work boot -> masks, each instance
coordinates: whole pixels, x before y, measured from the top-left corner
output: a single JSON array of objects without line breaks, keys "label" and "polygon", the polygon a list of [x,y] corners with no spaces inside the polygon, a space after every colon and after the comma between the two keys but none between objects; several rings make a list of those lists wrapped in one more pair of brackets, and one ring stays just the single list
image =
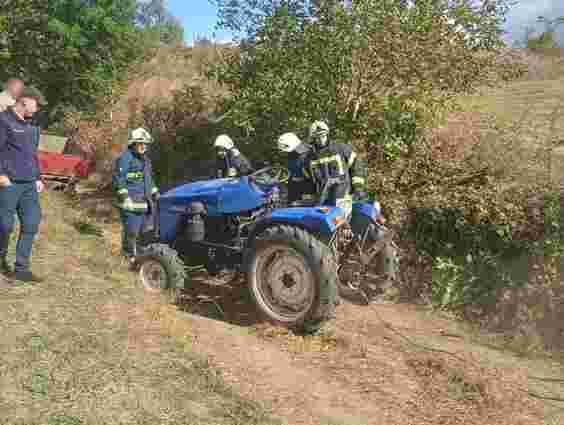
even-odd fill
[{"label": "work boot", "polygon": [[138,254],[137,241],[138,238],[136,234],[127,234],[126,250],[124,255],[128,261],[130,269],[134,269],[135,267],[136,258]]},{"label": "work boot", "polygon": [[28,270],[21,270],[17,271],[13,271],[7,274],[7,276],[9,279],[24,283],[34,284],[43,282],[45,280],[40,277],[34,274]]}]

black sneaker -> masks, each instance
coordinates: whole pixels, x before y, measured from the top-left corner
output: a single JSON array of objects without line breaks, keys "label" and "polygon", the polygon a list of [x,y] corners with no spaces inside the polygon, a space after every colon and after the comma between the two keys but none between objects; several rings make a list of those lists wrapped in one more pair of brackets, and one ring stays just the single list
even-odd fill
[{"label": "black sneaker", "polygon": [[23,271],[14,271],[8,274],[8,277],[11,279],[19,282],[35,284],[33,283],[40,283],[44,281],[45,280],[35,275],[30,271],[25,270]]},{"label": "black sneaker", "polygon": [[13,270],[12,269],[5,258],[4,258],[0,260],[0,274],[5,275],[11,274]]}]

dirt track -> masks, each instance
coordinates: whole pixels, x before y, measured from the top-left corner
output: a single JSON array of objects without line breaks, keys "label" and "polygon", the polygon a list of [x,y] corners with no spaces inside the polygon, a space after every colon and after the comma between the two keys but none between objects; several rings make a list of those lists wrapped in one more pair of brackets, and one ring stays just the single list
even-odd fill
[{"label": "dirt track", "polygon": [[191,330],[195,350],[209,358],[214,366],[220,369],[228,382],[246,397],[265,403],[288,424],[361,424],[365,425],[426,424],[512,424],[564,424],[564,418],[545,419],[547,405],[526,395],[532,383],[526,375],[553,376],[561,371],[557,365],[525,360],[471,343],[452,322],[433,316],[410,305],[382,304],[371,307],[343,303],[338,310],[338,330],[335,338],[298,337],[257,322],[245,300],[243,282],[200,277],[194,280],[194,286],[183,295],[185,308],[193,313],[177,312]]}]

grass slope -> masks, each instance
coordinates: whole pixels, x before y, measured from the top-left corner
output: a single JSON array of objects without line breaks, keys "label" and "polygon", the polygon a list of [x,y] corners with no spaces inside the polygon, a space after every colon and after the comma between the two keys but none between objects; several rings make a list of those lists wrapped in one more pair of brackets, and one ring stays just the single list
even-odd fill
[{"label": "grass slope", "polygon": [[0,343],[0,416],[2,425],[157,424],[210,424],[225,425],[278,423],[268,417],[263,408],[234,394],[205,360],[191,351],[191,333],[174,307],[153,298],[146,298],[131,282],[131,276],[120,263],[116,254],[117,246],[98,236],[81,219],[80,214],[57,195],[51,193],[43,195],[44,219],[36,246],[33,267],[48,279],[42,285],[13,287],[0,279],[0,320],[2,331]]},{"label": "grass slope", "polygon": [[496,124],[495,130],[489,127],[486,137],[487,143],[483,144],[487,152],[483,153],[491,161],[496,163],[522,181],[530,181],[531,179],[548,180],[558,183],[564,179],[564,170],[560,165],[564,157],[564,78],[558,79],[513,82],[504,87],[467,97],[461,100],[464,111],[492,116]]}]

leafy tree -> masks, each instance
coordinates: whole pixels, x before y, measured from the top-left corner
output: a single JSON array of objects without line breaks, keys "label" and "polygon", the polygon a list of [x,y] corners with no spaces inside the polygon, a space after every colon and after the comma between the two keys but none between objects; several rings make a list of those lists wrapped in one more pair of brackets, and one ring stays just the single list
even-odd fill
[{"label": "leafy tree", "polygon": [[0,80],[13,76],[18,76],[42,89],[50,102],[50,106],[58,109],[70,106],[87,111],[93,110],[96,98],[101,95],[108,95],[114,79],[123,76],[131,62],[141,56],[140,32],[134,25],[136,2],[132,0],[54,0],[47,2],[36,0],[0,0],[0,20],[6,28],[0,37]]},{"label": "leafy tree", "polygon": [[32,71],[41,73],[45,71],[49,62],[44,55],[54,54],[59,46],[56,39],[46,34],[46,30],[48,22],[48,11],[45,2],[38,0],[0,0],[0,25],[2,29],[0,36],[0,81],[10,76],[24,77]]},{"label": "leafy tree", "polygon": [[154,39],[167,43],[177,43],[183,40],[183,26],[167,11],[165,3],[154,0],[140,5],[136,0],[26,0],[0,0],[0,82],[15,75],[42,89],[48,99],[54,118],[60,118],[62,111],[70,109],[93,113],[99,103],[107,103],[114,93],[116,82],[126,78],[129,67],[134,63],[144,59]]},{"label": "leafy tree", "polygon": [[259,30],[264,27],[266,19],[271,18],[276,15],[278,9],[286,9],[289,14],[303,19],[309,16],[309,8],[307,0],[232,0],[212,0],[210,1],[218,7],[218,26],[233,33],[238,37],[242,37],[248,39],[253,39]]},{"label": "leafy tree", "polygon": [[168,20],[170,15],[167,9],[166,4],[166,0],[151,0],[147,1],[139,2],[137,6],[137,19],[140,24],[147,27],[155,25],[159,25],[164,24]]},{"label": "leafy tree", "polygon": [[[63,47],[57,62],[52,68],[49,84],[49,90],[64,94],[63,100],[77,104],[71,99],[78,96],[82,101],[75,106],[86,110],[92,103],[93,97],[104,94],[111,86],[112,81],[124,73],[134,58],[139,57],[142,52],[138,42],[140,34],[134,26],[136,0],[111,0],[93,1],[71,0],[55,0],[49,2],[49,16],[48,31],[59,39]],[[76,76],[69,80],[68,75]]]},{"label": "leafy tree", "polygon": [[526,35],[526,46],[530,49],[534,50],[541,49],[551,49],[560,47],[557,37],[557,28],[564,23],[564,17],[560,17],[553,19],[549,19],[540,15],[536,22],[544,23],[545,27],[544,31],[540,35],[536,36],[533,35],[533,31],[528,31]]},{"label": "leafy tree", "polygon": [[217,79],[228,86],[232,95],[225,103],[234,126],[244,128],[249,137],[256,140],[263,149],[263,154],[272,150],[273,141],[282,131],[297,130],[302,136],[308,123],[317,118],[326,118],[337,128],[337,137],[347,140],[359,138],[368,143],[387,147],[389,153],[402,153],[416,138],[418,131],[430,126],[441,115],[453,94],[470,90],[490,76],[488,71],[493,69],[491,57],[484,54],[501,45],[500,28],[507,5],[506,1],[484,2],[479,7],[466,0],[424,0],[413,2],[398,0],[361,0],[354,2],[331,1],[310,3],[302,0],[273,1],[265,0],[218,0],[220,27],[237,33],[242,41],[240,49],[211,71]]},{"label": "leafy tree", "polygon": [[184,44],[184,29],[181,22],[169,12],[166,4],[166,0],[151,0],[137,3],[137,21],[147,32],[151,36],[160,42],[167,45]]}]

